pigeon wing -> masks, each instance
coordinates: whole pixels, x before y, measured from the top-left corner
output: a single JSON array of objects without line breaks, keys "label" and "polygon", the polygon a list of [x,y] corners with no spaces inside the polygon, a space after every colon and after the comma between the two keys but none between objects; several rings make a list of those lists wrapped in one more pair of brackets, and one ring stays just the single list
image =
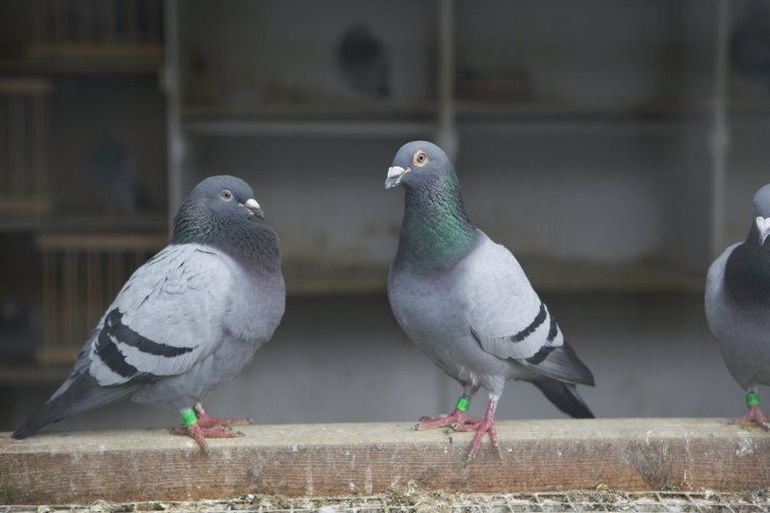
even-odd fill
[{"label": "pigeon wing", "polygon": [[88,352],[90,362],[89,373],[102,387],[141,382],[152,382],[162,377],[182,374],[216,350],[224,334],[223,319],[227,312],[232,273],[224,255],[210,247],[194,244],[168,246],[137,270],[126,283],[106,312],[93,335]]},{"label": "pigeon wing", "polygon": [[519,263],[507,248],[487,240],[477,250],[470,264],[472,280],[467,280],[465,286],[470,298],[470,330],[473,337],[485,351],[501,359],[510,359],[545,376],[567,382],[593,384],[593,377],[588,369],[577,357],[573,350],[565,344],[563,333],[551,312],[532,287]]}]

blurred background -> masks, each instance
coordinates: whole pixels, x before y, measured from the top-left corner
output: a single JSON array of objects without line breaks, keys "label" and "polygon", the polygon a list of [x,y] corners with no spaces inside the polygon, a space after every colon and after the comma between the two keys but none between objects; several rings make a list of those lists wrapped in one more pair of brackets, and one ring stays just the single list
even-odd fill
[{"label": "blurred background", "polygon": [[[461,389],[409,343],[391,316],[384,289],[388,266],[395,252],[403,205],[402,191],[383,192],[384,175],[398,147],[412,138],[434,139],[454,156],[469,215],[480,227],[516,254],[580,355],[596,374],[597,387],[581,391],[598,416],[733,416],[744,410],[742,393],[727,372],[704,320],[702,298],[706,268],[718,251],[747,234],[753,191],[770,180],[770,0],[500,0],[220,1],[184,0],[0,0],[0,431],[14,428],[66,378],[75,354],[126,277],[168,240],[168,223],[181,199],[204,176],[226,172],[249,180],[282,244],[289,297],[282,327],[237,382],[212,394],[207,404],[215,415],[247,415],[262,423],[411,420],[449,410]],[[61,423],[54,428],[176,425],[177,415],[123,402]],[[510,383],[498,409],[498,418],[550,418],[562,415],[528,384]],[[471,409],[482,412],[487,398],[481,393]]]}]

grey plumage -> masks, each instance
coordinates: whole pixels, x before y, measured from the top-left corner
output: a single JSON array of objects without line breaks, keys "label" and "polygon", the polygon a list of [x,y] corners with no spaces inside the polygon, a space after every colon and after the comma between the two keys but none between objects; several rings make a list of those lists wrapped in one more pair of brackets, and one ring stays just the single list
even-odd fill
[{"label": "grey plumage", "polygon": [[456,175],[445,153],[433,144],[423,140],[405,144],[398,152],[388,175],[386,189],[402,184],[405,189],[405,207],[396,257],[391,267],[388,282],[388,295],[394,315],[411,340],[441,368],[465,387],[482,386],[495,399],[501,395],[506,381],[516,379],[534,382],[560,410],[577,417],[593,417],[592,413],[576,392],[574,384],[594,385],[593,375],[564,340],[564,334],[550,311],[535,292],[518,262],[509,250],[493,241],[472,223],[465,212]]},{"label": "grey plumage", "polygon": [[179,409],[192,407],[215,386],[233,379],[252,359],[259,347],[269,340],[283,315],[285,296],[277,235],[259,220],[262,216],[250,187],[240,179],[228,176],[215,176],[202,181],[184,202],[177,213],[171,244],[154,256],[131,276],[107,310],[78,357],[71,376],[38,411],[34,413],[14,434],[14,438],[24,438],[51,422],[126,397],[138,402]]},{"label": "grey plumage", "polygon": [[755,194],[753,205],[753,216],[748,235],[745,241],[731,245],[713,262],[708,273],[705,298],[705,310],[709,327],[718,340],[726,366],[739,385],[747,391],[754,391],[758,384],[770,385],[770,244],[768,238],[770,231],[770,185],[766,185]]}]

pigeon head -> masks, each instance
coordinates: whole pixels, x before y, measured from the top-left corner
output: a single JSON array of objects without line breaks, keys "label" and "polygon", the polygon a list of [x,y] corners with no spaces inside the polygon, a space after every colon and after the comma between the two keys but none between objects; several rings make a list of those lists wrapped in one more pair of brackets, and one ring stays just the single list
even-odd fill
[{"label": "pigeon head", "polygon": [[472,249],[479,239],[479,232],[472,224],[465,211],[456,174],[446,154],[435,144],[425,141],[415,141],[406,144],[399,149],[388,171],[385,188],[390,189],[402,185],[405,190],[405,205],[399,240],[399,247],[395,262],[396,267],[406,262],[415,267],[428,272],[447,268]]},{"label": "pigeon head", "polygon": [[265,218],[259,204],[254,198],[253,190],[244,180],[232,176],[222,175],[207,178],[198,184],[182,203],[175,217],[172,244],[194,243],[209,245],[220,249],[237,258],[250,264],[255,263],[277,268],[280,264],[277,235],[268,227],[260,221]]},{"label": "pigeon head", "polygon": [[770,183],[759,189],[756,193],[753,200],[753,222],[749,238],[749,240],[754,239],[762,247],[770,235]]},{"label": "pigeon head", "polygon": [[456,183],[456,179],[452,165],[444,151],[436,145],[427,141],[412,141],[402,146],[398,151],[388,171],[384,189],[391,189],[401,185],[408,189],[416,189],[437,184],[448,178]]},{"label": "pigeon head", "polygon": [[264,219],[264,214],[259,204],[254,198],[253,190],[246,182],[239,178],[226,175],[208,177],[200,182],[189,195],[188,200],[208,210],[215,216],[223,220],[243,220]]}]

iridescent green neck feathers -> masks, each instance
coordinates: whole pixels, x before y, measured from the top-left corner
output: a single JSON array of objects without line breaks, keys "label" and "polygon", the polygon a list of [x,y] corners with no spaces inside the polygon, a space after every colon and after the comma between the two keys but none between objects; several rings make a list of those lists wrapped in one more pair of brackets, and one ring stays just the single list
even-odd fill
[{"label": "iridescent green neck feathers", "polygon": [[406,187],[404,218],[401,227],[398,251],[396,257],[395,266],[409,265],[420,271],[437,271],[453,266],[472,249],[480,236],[480,232],[473,226],[464,209],[457,179],[453,171],[450,170],[414,187]]}]

